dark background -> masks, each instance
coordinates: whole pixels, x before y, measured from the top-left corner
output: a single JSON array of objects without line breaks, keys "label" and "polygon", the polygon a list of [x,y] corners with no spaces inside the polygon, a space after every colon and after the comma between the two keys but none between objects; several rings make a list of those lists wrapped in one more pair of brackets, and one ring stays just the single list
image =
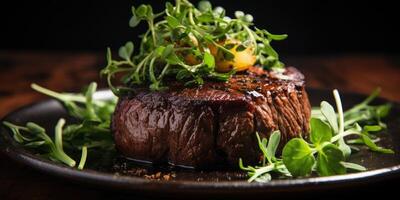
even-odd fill
[{"label": "dark background", "polygon": [[[362,53],[399,54],[399,50],[397,6],[389,1],[365,1],[361,2],[349,1],[277,1],[268,0],[264,1],[246,0],[212,0],[213,4],[225,7],[231,16],[236,9],[253,14],[257,26],[264,28],[273,33],[289,33],[289,38],[282,42],[274,43],[281,55],[298,55]],[[141,33],[145,25],[136,30],[127,26],[130,16],[130,6],[145,2],[152,5],[156,11],[160,11],[164,6],[164,0],[117,0],[97,1],[93,0],[77,1],[54,0],[52,1],[20,1],[4,2],[1,7],[0,50],[44,50],[83,51],[104,51],[108,45],[115,49],[128,40],[137,41],[137,35]]]}]

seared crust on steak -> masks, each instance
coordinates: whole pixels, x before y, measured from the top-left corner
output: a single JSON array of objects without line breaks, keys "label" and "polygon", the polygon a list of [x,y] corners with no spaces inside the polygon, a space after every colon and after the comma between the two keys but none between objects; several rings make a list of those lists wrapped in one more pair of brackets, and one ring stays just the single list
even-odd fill
[{"label": "seared crust on steak", "polygon": [[287,68],[281,73],[265,71],[257,67],[251,67],[245,74],[234,74],[227,83],[217,82],[207,82],[201,86],[193,88],[182,87],[178,82],[165,91],[152,92],[145,88],[136,88],[134,94],[120,98],[112,120],[112,129],[117,149],[124,155],[130,158],[158,163],[168,162],[172,164],[196,167],[209,167],[216,163],[226,162],[232,165],[236,166],[240,157],[247,163],[256,163],[259,159],[260,153],[255,135],[256,131],[263,137],[268,137],[271,132],[279,129],[281,133],[281,145],[293,137],[306,136],[309,131],[310,106],[305,88],[304,77],[299,71],[291,67]]}]

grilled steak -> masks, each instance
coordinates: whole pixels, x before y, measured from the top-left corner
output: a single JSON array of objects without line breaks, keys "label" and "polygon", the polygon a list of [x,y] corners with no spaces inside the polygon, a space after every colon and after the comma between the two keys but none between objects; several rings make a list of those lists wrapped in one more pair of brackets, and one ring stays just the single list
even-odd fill
[{"label": "grilled steak", "polygon": [[271,132],[279,129],[281,133],[281,144],[286,142],[293,137],[306,136],[309,130],[310,106],[305,88],[303,75],[296,68],[288,67],[283,73],[269,72],[253,66],[246,73],[234,75],[227,83],[217,82],[208,82],[199,87],[193,88],[182,87],[178,83],[165,91],[152,92],[144,88],[137,88],[134,94],[120,98],[113,117],[112,128],[117,149],[124,155],[130,158],[158,163],[169,163],[175,165],[198,167],[209,167],[217,163],[226,163],[236,166],[240,157],[248,164],[257,162],[261,158],[255,134],[256,130],[263,137],[268,137]]}]

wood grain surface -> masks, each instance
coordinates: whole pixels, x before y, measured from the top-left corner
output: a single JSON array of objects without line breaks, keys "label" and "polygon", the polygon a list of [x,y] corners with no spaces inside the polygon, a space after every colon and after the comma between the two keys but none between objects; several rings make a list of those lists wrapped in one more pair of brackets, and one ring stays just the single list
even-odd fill
[{"label": "wood grain surface", "polygon": [[[57,91],[78,91],[83,86],[93,81],[99,82],[101,87],[105,87],[104,80],[99,79],[99,70],[105,65],[104,53],[96,53],[80,52],[76,53],[50,52],[18,52],[0,51],[0,117],[4,117],[8,113],[22,106],[47,98],[31,90],[29,85],[33,82]],[[372,55],[311,56],[284,57],[287,65],[295,66],[303,72],[306,77],[308,87],[330,89],[335,88],[344,91],[367,94],[377,87],[383,88],[381,96],[390,100],[400,102],[400,60],[398,56]],[[112,191],[105,191],[85,185],[79,185],[31,170],[27,167],[14,162],[0,152],[0,200],[5,199],[120,199],[137,199],[137,195],[133,194],[128,195],[116,194]],[[373,187],[369,192],[373,192],[377,187]],[[358,190],[363,192],[363,187]]]}]

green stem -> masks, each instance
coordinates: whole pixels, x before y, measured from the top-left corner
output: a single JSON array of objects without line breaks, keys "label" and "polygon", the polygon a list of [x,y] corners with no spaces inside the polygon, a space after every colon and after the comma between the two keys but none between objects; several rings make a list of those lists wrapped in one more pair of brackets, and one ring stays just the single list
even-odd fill
[{"label": "green stem", "polygon": [[344,115],[345,117],[355,112],[357,112],[362,109],[369,104],[380,94],[381,90],[382,89],[378,88],[374,90],[371,95],[367,97],[364,101],[358,104],[349,110],[344,113]]},{"label": "green stem", "polygon": [[206,34],[206,32],[202,29],[195,23],[193,13],[193,9],[190,9],[189,12],[189,21],[192,26],[193,26],[196,31],[202,35]]},{"label": "green stem", "polygon": [[244,28],[248,34],[249,38],[253,44],[254,46],[254,51],[258,50],[257,49],[257,42],[253,34],[253,31],[250,30],[248,26],[244,25],[243,26]]},{"label": "green stem", "polygon": [[179,15],[180,11],[181,1],[179,0],[174,1],[176,2],[176,13],[178,13]]},{"label": "green stem", "polygon": [[333,92],[333,93],[335,100],[337,108],[339,120],[339,134],[344,132],[344,118],[342,104],[341,100],[340,95],[337,89],[336,88]]},{"label": "green stem", "polygon": [[332,137],[330,142],[333,143],[337,142],[337,141],[342,139],[343,141],[344,139],[344,137],[351,135],[362,135],[359,133],[354,131],[348,130],[350,131],[346,131],[336,135],[333,137]]},{"label": "green stem", "polygon": [[57,158],[57,159],[70,166],[73,167],[76,165],[76,162],[64,152],[62,142],[62,127],[64,126],[65,122],[65,121],[62,117],[58,122],[55,128],[55,144],[54,149],[53,156]]},{"label": "green stem", "polygon": [[152,17],[148,22],[149,29],[151,30],[153,42],[154,47],[158,46],[157,45],[156,41],[156,37],[154,27],[154,21]]},{"label": "green stem", "polygon": [[263,174],[267,173],[271,171],[275,168],[275,164],[270,164],[270,165],[257,169],[256,170],[254,174],[251,178],[248,179],[248,182],[252,182],[253,181],[257,178]]},{"label": "green stem", "polygon": [[19,126],[6,121],[3,121],[3,124],[11,129],[17,129],[25,131],[29,131],[29,129],[25,127]]},{"label": "green stem", "polygon": [[[130,68],[121,68],[116,70],[115,70],[108,74],[107,78],[107,82],[109,87],[114,94],[118,96],[119,91],[118,88],[115,87],[112,82],[112,77],[113,79],[114,74],[122,72],[131,71],[134,69]],[[98,101],[93,102],[99,104],[99,101]]]},{"label": "green stem", "polygon": [[31,83],[31,88],[41,93],[59,100],[64,102],[67,101],[74,101],[82,103],[85,103],[86,100],[84,96],[80,95],[73,95],[58,93],[51,90],[45,88],[33,83],[32,85]]},{"label": "green stem", "polygon": [[154,63],[156,59],[156,57],[153,57],[150,62],[149,67],[149,75],[151,82],[155,83],[156,81],[157,83],[156,75],[155,77],[154,70]]},{"label": "green stem", "polygon": [[64,126],[65,122],[65,121],[62,117],[58,122],[55,128],[55,145],[57,149],[63,149],[62,142],[62,127]]},{"label": "green stem", "polygon": [[348,120],[344,122],[344,126],[346,127],[355,123],[362,120],[367,119],[365,116],[366,115],[362,115],[358,116],[354,118]]},{"label": "green stem", "polygon": [[[33,83],[32,85],[31,83],[31,88],[38,92],[46,95],[56,99],[62,102],[66,103],[72,101],[80,103],[86,103],[86,97],[82,96],[84,95],[77,94],[73,94],[59,93],[45,88]],[[98,106],[104,106],[105,104],[104,102],[100,101],[94,101],[93,103]],[[110,80],[108,80],[110,78],[107,78],[108,84],[109,82],[110,84]],[[111,88],[113,86],[109,84]]]},{"label": "green stem", "polygon": [[79,170],[82,170],[83,169],[86,162],[87,156],[87,148],[88,147],[84,146],[82,148],[82,153],[80,161],[78,167]]},{"label": "green stem", "polygon": [[169,63],[167,64],[166,64],[158,78],[158,80],[161,80],[165,74],[168,69],[170,65]]}]

